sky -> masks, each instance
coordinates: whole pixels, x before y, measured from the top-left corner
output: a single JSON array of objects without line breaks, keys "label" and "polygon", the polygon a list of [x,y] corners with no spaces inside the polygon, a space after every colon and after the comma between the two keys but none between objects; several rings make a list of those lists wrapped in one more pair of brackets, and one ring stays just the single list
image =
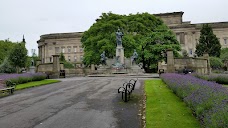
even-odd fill
[{"label": "sky", "polygon": [[191,21],[191,23],[225,22],[228,22],[228,1],[226,0],[0,0],[0,40],[8,39],[14,42],[21,42],[24,34],[26,42],[26,47],[28,51],[29,55],[31,55],[31,49],[36,49],[36,54],[38,50],[37,40],[39,40],[41,35],[53,33],[78,32],[82,32],[88,30],[90,27],[101,14],[104,13],[110,12],[118,14],[133,14],[147,12],[151,14],[154,14],[170,12],[175,12],[184,11],[183,21]]}]

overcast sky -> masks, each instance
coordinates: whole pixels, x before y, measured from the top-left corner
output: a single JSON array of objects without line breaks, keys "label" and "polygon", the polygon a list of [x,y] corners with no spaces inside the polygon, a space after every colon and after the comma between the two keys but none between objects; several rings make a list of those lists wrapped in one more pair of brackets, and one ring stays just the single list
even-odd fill
[{"label": "overcast sky", "polygon": [[190,21],[193,23],[216,22],[224,22],[228,21],[228,1],[226,0],[0,0],[0,40],[8,39],[15,42],[17,41],[21,41],[24,33],[26,41],[27,42],[26,47],[28,50],[30,56],[31,54],[31,49],[36,49],[36,54],[38,49],[36,41],[40,39],[40,35],[52,33],[77,32],[82,32],[89,29],[89,28],[101,14],[103,12],[110,12],[120,14],[131,14],[146,12],[153,14],[171,12],[184,11],[183,20],[186,21]]}]

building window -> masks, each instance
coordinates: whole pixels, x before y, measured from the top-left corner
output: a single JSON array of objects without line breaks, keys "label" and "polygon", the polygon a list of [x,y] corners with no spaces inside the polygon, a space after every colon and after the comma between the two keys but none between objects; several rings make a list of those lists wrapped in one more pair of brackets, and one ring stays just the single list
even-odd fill
[{"label": "building window", "polygon": [[81,45],[80,48],[80,52],[83,52],[83,49]]},{"label": "building window", "polygon": [[72,52],[71,51],[71,46],[66,47],[68,48],[68,53]]},{"label": "building window", "polygon": [[74,57],[74,62],[78,61],[77,60],[77,57],[75,55]]},{"label": "building window", "polygon": [[81,54],[80,59],[80,61],[83,61],[83,56]]},{"label": "building window", "polygon": [[62,51],[61,49],[62,53],[65,53],[65,47],[62,47]]},{"label": "building window", "polygon": [[50,57],[50,62],[52,62],[52,57]]},{"label": "building window", "polygon": [[75,46],[73,47],[75,54],[77,51],[77,46]]},{"label": "building window", "polygon": [[59,52],[59,47],[55,47],[55,53],[59,53],[60,51]]},{"label": "building window", "polygon": [[225,37],[224,41],[224,44],[227,45],[227,39]]},{"label": "building window", "polygon": [[70,62],[71,61],[71,57],[69,55],[68,57],[68,61]]},{"label": "building window", "polygon": [[176,37],[178,42],[180,43],[180,33],[176,33]]},{"label": "building window", "polygon": [[193,53],[192,49],[189,49],[189,54],[192,55],[193,55]]}]

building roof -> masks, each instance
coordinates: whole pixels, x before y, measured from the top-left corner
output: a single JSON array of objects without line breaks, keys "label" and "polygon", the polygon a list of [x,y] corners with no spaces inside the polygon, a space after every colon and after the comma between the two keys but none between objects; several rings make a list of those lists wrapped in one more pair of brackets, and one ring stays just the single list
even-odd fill
[{"label": "building roof", "polygon": [[185,13],[181,11],[179,12],[172,12],[164,13],[154,14],[152,15],[159,16],[165,16],[176,15],[180,15],[181,16]]},{"label": "building roof", "polygon": [[55,39],[70,38],[81,38],[81,37],[83,33],[84,32],[72,32],[70,33],[57,33],[45,34],[40,36],[40,40],[36,41],[39,42],[41,42],[46,39]]}]

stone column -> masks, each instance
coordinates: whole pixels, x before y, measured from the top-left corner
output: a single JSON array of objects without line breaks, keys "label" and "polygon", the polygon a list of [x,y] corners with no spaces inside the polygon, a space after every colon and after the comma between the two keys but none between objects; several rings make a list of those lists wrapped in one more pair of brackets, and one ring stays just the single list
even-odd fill
[{"label": "stone column", "polygon": [[207,58],[207,64],[204,65],[205,68],[205,72],[206,74],[210,74],[211,72],[210,62],[209,58],[209,54],[208,53],[204,53],[203,56],[206,60]]},{"label": "stone column", "polygon": [[121,46],[117,46],[116,51],[116,57],[120,56],[119,57],[119,62],[122,64],[124,64],[124,48]]},{"label": "stone column", "polygon": [[175,72],[174,63],[174,59],[173,50],[171,49],[167,49],[167,73],[174,73]]},{"label": "stone column", "polygon": [[93,64],[91,64],[91,71],[94,72],[95,70],[95,65]]},{"label": "stone column", "polygon": [[53,71],[54,77],[59,78],[60,68],[59,55],[52,55],[53,57]]}]

